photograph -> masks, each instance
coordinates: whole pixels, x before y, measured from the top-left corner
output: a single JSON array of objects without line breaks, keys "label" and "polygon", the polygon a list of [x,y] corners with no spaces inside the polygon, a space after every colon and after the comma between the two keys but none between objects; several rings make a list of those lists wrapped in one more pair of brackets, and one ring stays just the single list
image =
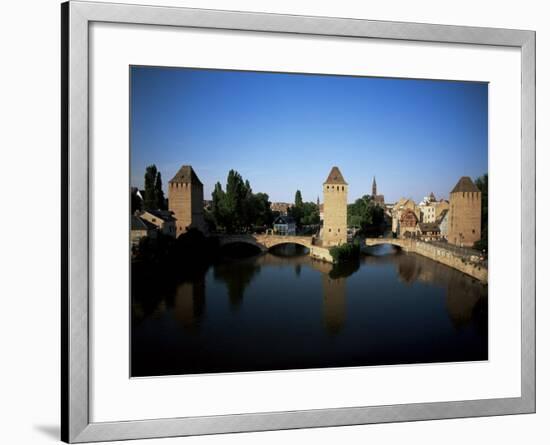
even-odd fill
[{"label": "photograph", "polygon": [[132,65],[129,69],[130,206],[129,210],[130,312],[130,377],[485,361],[489,360],[488,242],[488,86],[487,82],[417,79]]}]

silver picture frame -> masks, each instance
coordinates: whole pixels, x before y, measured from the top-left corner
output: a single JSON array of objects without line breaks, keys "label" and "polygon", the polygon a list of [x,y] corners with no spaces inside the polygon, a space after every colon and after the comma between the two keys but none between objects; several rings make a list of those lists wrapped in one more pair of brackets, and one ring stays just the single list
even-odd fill
[{"label": "silver picture frame", "polygon": [[[535,35],[533,31],[316,17],[116,4],[71,1],[61,5],[62,29],[62,230],[62,352],[61,433],[63,441],[71,443],[303,428],[514,414],[535,413]],[[94,22],[101,22],[297,34],[429,42],[456,43],[520,48],[521,52],[521,207],[521,397],[357,407],[343,407],[298,411],[171,418],[113,422],[90,422],[90,397],[89,300],[90,278],[89,149],[88,145],[89,115],[88,68],[89,60],[89,25]]]}]

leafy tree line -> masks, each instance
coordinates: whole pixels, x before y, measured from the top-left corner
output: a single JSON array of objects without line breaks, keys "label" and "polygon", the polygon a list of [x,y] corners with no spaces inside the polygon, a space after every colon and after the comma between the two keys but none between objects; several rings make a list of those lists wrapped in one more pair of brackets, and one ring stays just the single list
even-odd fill
[{"label": "leafy tree line", "polygon": [[378,231],[385,221],[383,208],[375,203],[370,195],[364,195],[353,203],[348,205],[348,226],[353,227],[359,227],[360,234],[365,235],[374,231]]},{"label": "leafy tree line", "polygon": [[154,210],[158,209],[165,210],[167,207],[166,202],[162,188],[162,180],[160,171],[158,171],[156,165],[153,164],[146,167],[146,170],[144,180],[144,186],[143,207],[147,210]]},{"label": "leafy tree line", "polygon": [[212,196],[212,208],[205,215],[207,222],[216,229],[224,230],[228,232],[245,231],[251,228],[261,226],[271,225],[273,221],[273,216],[268,194],[262,193],[254,193],[248,180],[243,180],[242,176],[235,170],[230,170],[228,174],[225,191],[220,182],[216,182]]},{"label": "leafy tree line", "polygon": [[311,225],[315,225],[320,223],[319,205],[313,202],[304,202],[302,198],[301,191],[297,189],[295,197],[294,205],[290,207],[288,214],[293,217],[299,227]]},{"label": "leafy tree line", "polygon": [[488,174],[484,174],[483,176],[479,177],[475,180],[475,184],[481,192],[482,204],[481,231],[481,236],[480,240],[475,243],[474,247],[479,250],[483,250],[488,251]]}]

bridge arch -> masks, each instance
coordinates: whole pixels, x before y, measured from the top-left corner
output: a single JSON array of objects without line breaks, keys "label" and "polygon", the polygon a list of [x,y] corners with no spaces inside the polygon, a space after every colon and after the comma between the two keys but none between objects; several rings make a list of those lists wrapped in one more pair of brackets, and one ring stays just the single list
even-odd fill
[{"label": "bridge arch", "polygon": [[269,249],[263,244],[258,242],[255,238],[243,236],[244,237],[235,236],[233,237],[226,237],[220,238],[219,243],[219,247],[222,248],[232,245],[245,244],[255,247],[261,252],[265,252]]},{"label": "bridge arch", "polygon": [[302,240],[293,240],[289,241],[278,241],[267,243],[266,242],[266,247],[269,249],[279,246],[286,245],[290,245],[294,244],[297,245],[310,249],[312,244]]},{"label": "bridge arch", "polygon": [[310,236],[290,236],[254,234],[243,234],[241,235],[227,235],[219,237],[219,246],[222,247],[235,243],[246,243],[258,247],[261,251],[265,252],[271,248],[279,245],[288,244],[295,244],[300,245],[310,250],[313,244]]}]

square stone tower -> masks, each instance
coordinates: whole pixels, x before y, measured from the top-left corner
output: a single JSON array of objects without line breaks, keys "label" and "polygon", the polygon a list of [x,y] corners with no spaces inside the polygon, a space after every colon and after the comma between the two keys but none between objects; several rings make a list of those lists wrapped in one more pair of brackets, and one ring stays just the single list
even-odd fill
[{"label": "square stone tower", "polygon": [[344,179],[338,167],[334,166],[331,170],[329,175],[323,185],[324,208],[322,240],[324,246],[331,246],[343,244],[347,242],[347,206],[348,184]]},{"label": "square stone tower", "polygon": [[457,245],[470,247],[481,238],[481,193],[470,177],[461,177],[457,184],[450,193],[450,205],[448,227],[448,242]]},{"label": "square stone tower", "polygon": [[168,200],[169,210],[173,212],[176,219],[176,236],[181,235],[191,228],[195,228],[205,233],[206,227],[204,220],[203,209],[204,204],[203,197],[203,185],[190,165],[183,165],[169,182],[168,195]]}]

